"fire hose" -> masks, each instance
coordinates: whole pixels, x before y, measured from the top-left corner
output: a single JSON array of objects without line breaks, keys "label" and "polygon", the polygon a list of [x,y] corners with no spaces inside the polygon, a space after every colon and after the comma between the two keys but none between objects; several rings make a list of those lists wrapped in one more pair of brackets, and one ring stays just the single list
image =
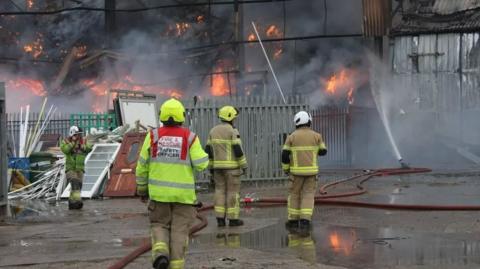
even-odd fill
[{"label": "fire hose", "polygon": [[[476,205],[433,205],[401,204],[376,203],[346,200],[341,200],[337,198],[351,197],[361,195],[367,192],[363,184],[374,177],[380,177],[398,175],[402,175],[418,173],[426,173],[431,172],[431,169],[425,168],[391,168],[387,169],[382,169],[367,171],[364,173],[347,178],[328,183],[320,187],[319,194],[315,196],[315,204],[323,206],[335,206],[356,207],[395,210],[414,210],[418,211],[422,210],[439,211],[480,211],[480,206]],[[151,243],[149,242],[142,245],[110,267],[108,269],[121,269],[141,255],[151,249]],[[241,200],[245,205],[260,206],[273,206],[287,204],[287,198],[245,198]],[[355,191],[333,194],[328,194],[327,189],[340,184],[353,181],[359,180],[356,186],[357,190]],[[213,205],[208,205],[198,209],[196,217],[201,221],[190,229],[190,236],[206,227],[208,223],[205,217],[198,213],[213,209]]]}]

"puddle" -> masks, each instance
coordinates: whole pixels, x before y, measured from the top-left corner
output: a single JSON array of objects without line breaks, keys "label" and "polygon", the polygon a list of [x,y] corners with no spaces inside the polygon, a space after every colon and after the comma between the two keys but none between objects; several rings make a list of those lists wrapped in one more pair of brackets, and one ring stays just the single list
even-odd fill
[{"label": "puddle", "polygon": [[52,204],[38,200],[34,201],[9,201],[9,205],[7,207],[7,219],[17,222],[28,221],[33,220],[36,222],[40,221],[44,221],[53,217],[63,216],[65,215],[64,210],[61,209],[62,204]]},{"label": "puddle", "polygon": [[[227,230],[217,232],[213,234],[203,234],[192,239],[191,248],[196,249],[208,247],[226,247],[234,249],[240,247],[270,252],[291,254],[312,264],[318,263],[351,268],[383,268],[394,266],[432,265],[434,269],[440,266],[451,265],[480,265],[480,238],[467,234],[420,233],[397,229],[388,228],[374,229],[323,225],[316,223],[310,234],[302,235],[289,233],[285,228],[283,219],[279,219],[276,224],[253,231],[240,234]],[[264,211],[277,212],[277,218],[279,215],[277,209]]]}]

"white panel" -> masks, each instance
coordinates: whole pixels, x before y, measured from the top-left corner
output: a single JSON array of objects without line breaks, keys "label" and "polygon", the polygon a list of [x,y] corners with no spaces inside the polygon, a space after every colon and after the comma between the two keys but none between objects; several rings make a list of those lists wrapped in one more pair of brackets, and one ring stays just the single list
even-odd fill
[{"label": "white panel", "polygon": [[[84,176],[82,189],[81,196],[85,198],[91,198],[96,195],[102,183],[117,155],[121,144],[117,143],[113,143],[111,144],[95,144],[93,148],[91,153],[87,157],[85,163],[85,172]],[[71,187],[69,183],[62,195],[62,198],[68,198],[70,194]]]},{"label": "white panel", "polygon": [[122,117],[123,125],[128,124],[131,126],[135,126],[135,121],[139,120],[141,124],[145,126],[158,127],[158,110],[156,106],[156,100],[133,99],[119,98],[120,106]]}]

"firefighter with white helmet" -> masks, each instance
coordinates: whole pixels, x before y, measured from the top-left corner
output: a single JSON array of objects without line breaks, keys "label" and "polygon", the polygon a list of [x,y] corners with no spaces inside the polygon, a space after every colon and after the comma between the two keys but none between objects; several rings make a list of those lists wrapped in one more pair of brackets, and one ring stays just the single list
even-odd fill
[{"label": "firefighter with white helmet", "polygon": [[314,199],[316,187],[316,181],[319,170],[317,160],[318,156],[326,155],[327,149],[323,140],[322,135],[316,132],[311,129],[312,117],[307,111],[300,111],[294,117],[294,123],[297,129],[288,136],[283,147],[282,154],[282,168],[289,176],[288,215],[287,228],[299,228],[304,230],[310,228],[314,205]]},{"label": "firefighter with white helmet", "polygon": [[189,230],[195,218],[195,208],[198,204],[195,191],[194,170],[201,171],[207,168],[209,159],[207,154],[203,150],[198,137],[188,129],[181,126],[185,120],[185,109],[181,102],[172,98],[163,103],[160,110],[160,120],[163,124],[163,127],[151,130],[146,136],[136,168],[137,194],[142,197],[149,197],[150,201],[148,207],[151,225],[153,269],[183,269],[185,262],[185,254],[188,243]]},{"label": "firefighter with white helmet", "polygon": [[234,126],[233,122],[237,117],[239,113],[235,107],[231,106],[224,106],[219,110],[218,115],[221,123],[211,129],[205,151],[209,154],[210,162],[209,167],[211,171],[215,185],[214,203],[215,203],[214,209],[217,220],[217,224],[220,228],[226,225],[226,219],[229,218],[229,226],[239,226],[243,225],[243,221],[239,219],[240,207],[240,176],[245,173],[247,166],[247,161],[243,151],[242,144],[238,130]]},{"label": "firefighter with white helmet", "polygon": [[92,145],[88,143],[88,141],[82,137],[82,130],[77,126],[71,126],[69,133],[69,137],[61,141],[61,149],[66,158],[66,167],[65,169],[67,181],[71,186],[71,189],[68,204],[70,209],[80,209],[84,206],[81,197],[81,191],[84,173],[84,165],[87,154],[92,150]]}]

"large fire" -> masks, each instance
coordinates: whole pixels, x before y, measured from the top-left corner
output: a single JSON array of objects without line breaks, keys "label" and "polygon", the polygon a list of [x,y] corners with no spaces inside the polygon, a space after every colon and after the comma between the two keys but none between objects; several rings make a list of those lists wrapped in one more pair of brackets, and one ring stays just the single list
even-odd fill
[{"label": "large fire", "polygon": [[[228,95],[230,91],[227,78],[226,76],[229,74],[213,74],[211,80],[211,94],[214,96],[224,96]],[[223,72],[223,68],[217,67],[214,72],[219,73]]]},{"label": "large fire", "polygon": [[[143,85],[135,82],[132,77],[127,75],[123,79],[119,80],[108,80],[86,79],[82,81],[82,84],[92,92],[95,96],[102,97],[107,96],[109,90],[113,89],[117,89],[135,91],[141,91],[149,93],[158,94],[177,98],[181,98],[183,95],[181,91],[177,89],[171,88],[165,88],[155,85]],[[92,110],[95,112],[102,112],[105,102],[104,98],[96,98],[92,106]]]},{"label": "large fire", "polygon": [[325,88],[326,93],[332,96],[337,96],[341,95],[346,97],[349,103],[349,104],[353,104],[354,100],[353,95],[354,91],[357,87],[357,83],[356,74],[353,70],[347,69],[341,69],[340,71],[334,74],[324,82]]},{"label": "large fire", "polygon": [[48,93],[45,89],[44,84],[39,80],[23,78],[19,78],[17,79],[13,79],[7,80],[6,85],[7,89],[14,91],[27,91],[36,96],[44,96]]}]

